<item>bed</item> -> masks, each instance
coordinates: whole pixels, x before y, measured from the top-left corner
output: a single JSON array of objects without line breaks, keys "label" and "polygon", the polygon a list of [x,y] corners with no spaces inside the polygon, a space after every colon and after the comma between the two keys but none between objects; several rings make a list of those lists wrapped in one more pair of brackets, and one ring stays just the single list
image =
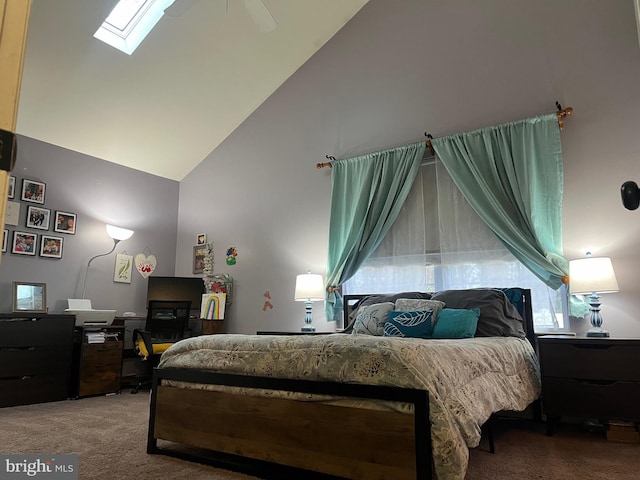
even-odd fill
[{"label": "bed", "polygon": [[[267,336],[230,334],[194,337],[180,341],[166,351],[153,375],[147,448],[148,454],[160,453],[209,463],[264,478],[428,479],[463,480],[468,462],[468,449],[478,445],[482,426],[495,412],[524,410],[540,396],[540,375],[535,349],[529,290],[519,289],[450,290],[411,299],[412,294],[396,294],[391,302],[373,295],[357,299],[352,316],[345,310],[346,331],[361,328],[362,321],[373,318],[367,313],[389,302],[397,318],[431,310],[432,335],[439,319],[458,311],[480,311],[475,336],[458,338],[414,338],[356,333],[340,333],[325,335]],[[425,309],[423,301],[442,302],[446,307]],[[500,315],[501,326],[485,320],[492,312]],[[422,310],[395,309],[403,303]]]}]

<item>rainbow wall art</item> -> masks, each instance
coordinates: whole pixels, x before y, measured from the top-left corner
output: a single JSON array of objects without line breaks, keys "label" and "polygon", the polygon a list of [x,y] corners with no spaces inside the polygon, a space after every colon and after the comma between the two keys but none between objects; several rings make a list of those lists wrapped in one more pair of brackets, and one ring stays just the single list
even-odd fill
[{"label": "rainbow wall art", "polygon": [[201,310],[200,318],[205,319],[215,320],[219,319],[224,319],[225,306],[226,300],[226,293],[208,293],[202,295]]}]

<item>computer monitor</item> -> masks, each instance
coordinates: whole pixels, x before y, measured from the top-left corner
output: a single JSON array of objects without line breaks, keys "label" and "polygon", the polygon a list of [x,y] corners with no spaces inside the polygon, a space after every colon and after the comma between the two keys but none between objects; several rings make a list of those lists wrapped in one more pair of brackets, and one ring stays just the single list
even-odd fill
[{"label": "computer monitor", "polygon": [[180,301],[187,300],[191,300],[191,305],[192,315],[199,316],[201,307],[202,295],[206,293],[204,284],[202,278],[196,277],[179,277],[157,276],[148,276],[147,299],[147,306],[150,300]]}]

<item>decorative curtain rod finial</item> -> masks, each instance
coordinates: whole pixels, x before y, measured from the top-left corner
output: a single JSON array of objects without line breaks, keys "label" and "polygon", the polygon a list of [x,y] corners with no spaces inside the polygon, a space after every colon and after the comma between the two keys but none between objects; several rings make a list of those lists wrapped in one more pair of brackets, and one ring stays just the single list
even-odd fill
[{"label": "decorative curtain rod finial", "polygon": [[426,145],[429,150],[431,155],[434,156],[435,156],[435,151],[432,145],[431,140],[434,137],[429,133],[425,132],[424,135],[428,138],[426,142]]},{"label": "decorative curtain rod finial", "polygon": [[555,104],[558,110],[557,115],[558,123],[561,130],[564,128],[564,117],[570,115],[574,112],[572,107],[568,107],[564,109],[562,108],[561,104],[557,101],[556,100]]},{"label": "decorative curtain rod finial", "polygon": [[335,161],[337,159],[333,156],[329,155],[325,155],[325,158],[331,161],[327,162],[318,163],[316,164],[316,168],[319,169],[326,167],[332,168],[332,166],[331,162]]}]

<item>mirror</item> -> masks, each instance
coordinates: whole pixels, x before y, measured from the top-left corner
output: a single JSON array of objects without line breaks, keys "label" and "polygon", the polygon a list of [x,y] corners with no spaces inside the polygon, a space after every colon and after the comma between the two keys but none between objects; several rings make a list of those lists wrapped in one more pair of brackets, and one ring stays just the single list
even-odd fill
[{"label": "mirror", "polygon": [[47,309],[46,304],[46,284],[42,283],[35,283],[13,282],[13,312],[46,313]]}]

